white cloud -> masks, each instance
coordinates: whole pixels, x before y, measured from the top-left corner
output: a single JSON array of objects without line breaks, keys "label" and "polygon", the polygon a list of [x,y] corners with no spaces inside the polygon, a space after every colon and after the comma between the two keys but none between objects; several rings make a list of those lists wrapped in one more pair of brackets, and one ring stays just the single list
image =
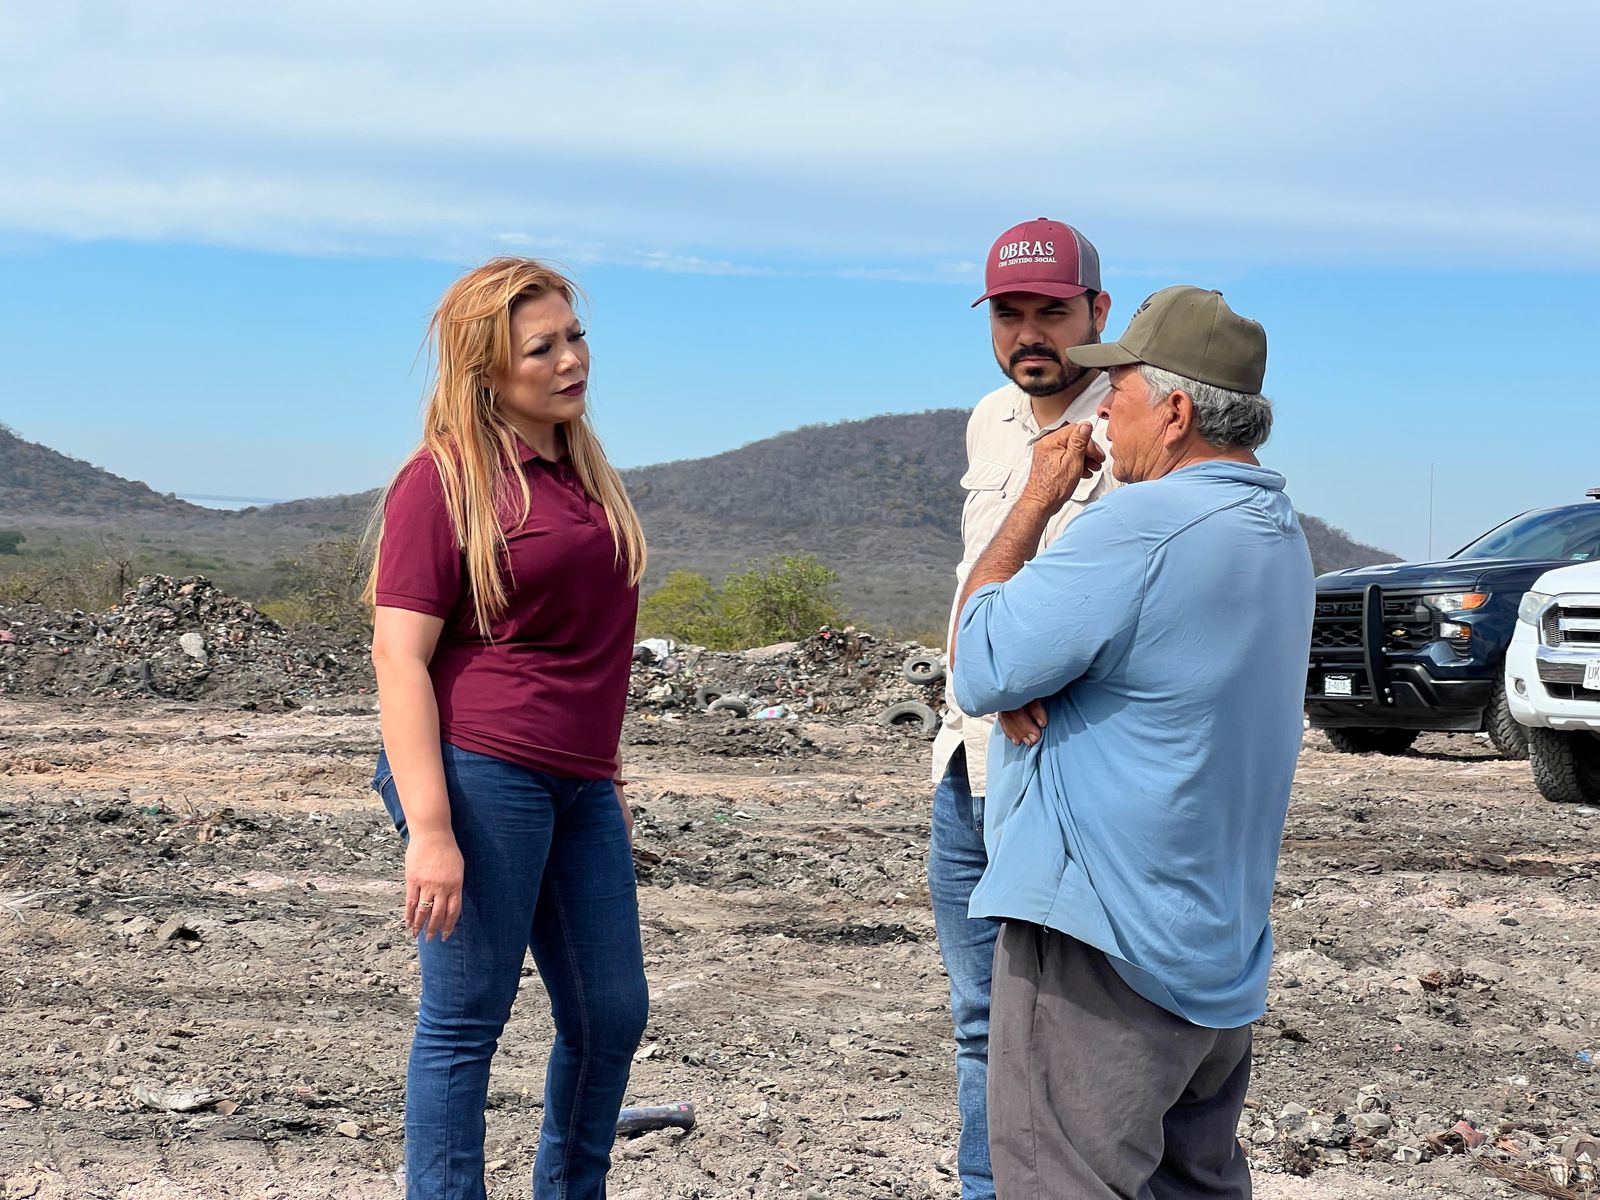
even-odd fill
[{"label": "white cloud", "polygon": [[1584,56],[1600,28],[1600,13],[1582,0],[1491,10],[1434,1],[1332,5],[1240,0],[1220,10],[1168,0],[1113,11],[1076,5],[1014,12],[969,3],[768,5],[706,0],[675,4],[361,3],[296,0],[249,6],[170,0],[8,6],[0,3],[0,155],[10,166],[0,197],[0,233],[199,240],[283,250],[467,255],[518,243],[571,259],[726,273],[821,269],[937,279],[1008,221],[1045,211],[1079,222],[1132,269],[1173,260],[1463,262],[1500,266],[1600,265],[1600,232],[1587,201],[1600,181],[1587,125],[1600,104]]}]

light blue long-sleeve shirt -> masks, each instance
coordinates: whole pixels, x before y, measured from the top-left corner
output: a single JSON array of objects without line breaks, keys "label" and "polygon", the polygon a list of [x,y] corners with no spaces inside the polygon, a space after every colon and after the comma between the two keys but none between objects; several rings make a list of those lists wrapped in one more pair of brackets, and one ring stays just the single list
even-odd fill
[{"label": "light blue long-sleeve shirt", "polygon": [[1315,590],[1308,548],[1279,473],[1260,467],[1215,459],[1113,492],[1088,509],[1009,582],[979,589],[964,607],[958,627],[953,677],[957,701],[968,712],[1003,711],[1044,698],[1049,722],[1036,746],[1014,747],[997,729],[990,749],[990,778],[985,817],[989,865],[971,899],[971,916],[1022,920],[1054,928],[1100,949],[1136,993],[1195,1024],[1215,1028],[1241,1027],[1263,1015],[1272,945],[1268,914],[1299,741]]}]

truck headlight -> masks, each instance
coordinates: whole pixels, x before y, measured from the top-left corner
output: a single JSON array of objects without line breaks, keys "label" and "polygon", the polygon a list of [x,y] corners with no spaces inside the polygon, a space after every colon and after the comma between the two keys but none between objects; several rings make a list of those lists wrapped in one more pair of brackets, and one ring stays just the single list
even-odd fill
[{"label": "truck headlight", "polygon": [[1424,595],[1421,600],[1429,606],[1439,611],[1447,613],[1469,611],[1482,607],[1490,598],[1487,592],[1455,592]]},{"label": "truck headlight", "polygon": [[1551,595],[1534,591],[1527,591],[1522,597],[1519,603],[1517,616],[1518,620],[1537,627],[1540,611],[1553,599]]}]

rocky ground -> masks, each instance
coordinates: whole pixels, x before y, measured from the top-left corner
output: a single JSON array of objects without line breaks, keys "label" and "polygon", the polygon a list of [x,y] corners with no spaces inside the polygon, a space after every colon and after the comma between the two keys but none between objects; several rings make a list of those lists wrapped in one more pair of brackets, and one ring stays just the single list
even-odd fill
[{"label": "rocky ground", "polygon": [[[171,703],[0,700],[0,1192],[12,1198],[398,1197],[402,1065],[417,985],[413,954],[397,923],[399,847],[367,785],[378,731],[368,698],[267,713]],[[621,1197],[953,1197],[954,1116],[945,995],[925,889],[927,743],[913,731],[822,720],[765,722],[691,709],[632,714],[626,735],[638,802],[637,853],[654,1014],[630,1086],[632,1103],[694,1102],[697,1129],[650,1133],[619,1144],[612,1193]],[[1600,1047],[1595,813],[1541,801],[1523,764],[1492,759],[1474,738],[1429,738],[1403,759],[1338,756],[1312,735],[1303,756],[1281,869],[1271,1014],[1260,1024],[1245,1137],[1263,1198],[1512,1195],[1488,1166],[1580,1189],[1600,1088],[1591,1060]],[[538,1122],[547,1009],[530,979],[496,1063],[489,1117],[492,1196],[524,1196]]]},{"label": "rocky ground", "polygon": [[[398,923],[400,845],[367,785],[379,733],[359,654],[278,627],[199,581],[146,581],[110,614],[0,614],[0,1200],[194,1200],[237,1197],[397,1199],[403,1064],[417,987],[414,953]],[[928,745],[916,723],[879,724],[887,707],[933,700],[938,687],[904,675],[919,649],[826,630],[805,642],[731,657],[664,645],[639,650],[626,740],[653,1016],[633,1074],[630,1104],[694,1103],[699,1125],[620,1141],[611,1191],[617,1197],[953,1197],[954,1104],[947,1006],[925,885]],[[1498,760],[1475,737],[1428,737],[1403,758],[1338,755],[1312,734],[1303,751],[1280,871],[1271,1011],[1257,1029],[1254,1084],[1240,1133],[1266,1200],[1589,1195],[1594,1175],[1600,987],[1591,966],[1600,941],[1595,810],[1544,803],[1524,764]],[[531,978],[497,1057],[488,1115],[492,1197],[524,1197],[539,1120],[548,1012]]]}]

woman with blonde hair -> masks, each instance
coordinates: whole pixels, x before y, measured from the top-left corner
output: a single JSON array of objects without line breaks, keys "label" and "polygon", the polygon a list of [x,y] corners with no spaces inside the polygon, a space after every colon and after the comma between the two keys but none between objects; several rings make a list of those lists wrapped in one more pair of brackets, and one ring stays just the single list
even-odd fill
[{"label": "woman with blonde hair", "polygon": [[418,940],[422,993],[407,1077],[405,1148],[408,1195],[415,1200],[478,1200],[483,1197],[484,1113],[490,1062],[517,991],[525,953],[530,947],[550,1001],[555,1026],[532,1189],[537,1200],[585,1200],[604,1196],[617,1115],[648,1011],[626,804],[617,756],[645,547],[637,516],[585,415],[590,356],[569,279],[536,260],[501,257],[469,272],[448,288],[429,324],[436,365],[420,447],[395,476],[384,497],[377,555],[369,584],[383,743],[374,784],[405,840],[405,922]]}]

